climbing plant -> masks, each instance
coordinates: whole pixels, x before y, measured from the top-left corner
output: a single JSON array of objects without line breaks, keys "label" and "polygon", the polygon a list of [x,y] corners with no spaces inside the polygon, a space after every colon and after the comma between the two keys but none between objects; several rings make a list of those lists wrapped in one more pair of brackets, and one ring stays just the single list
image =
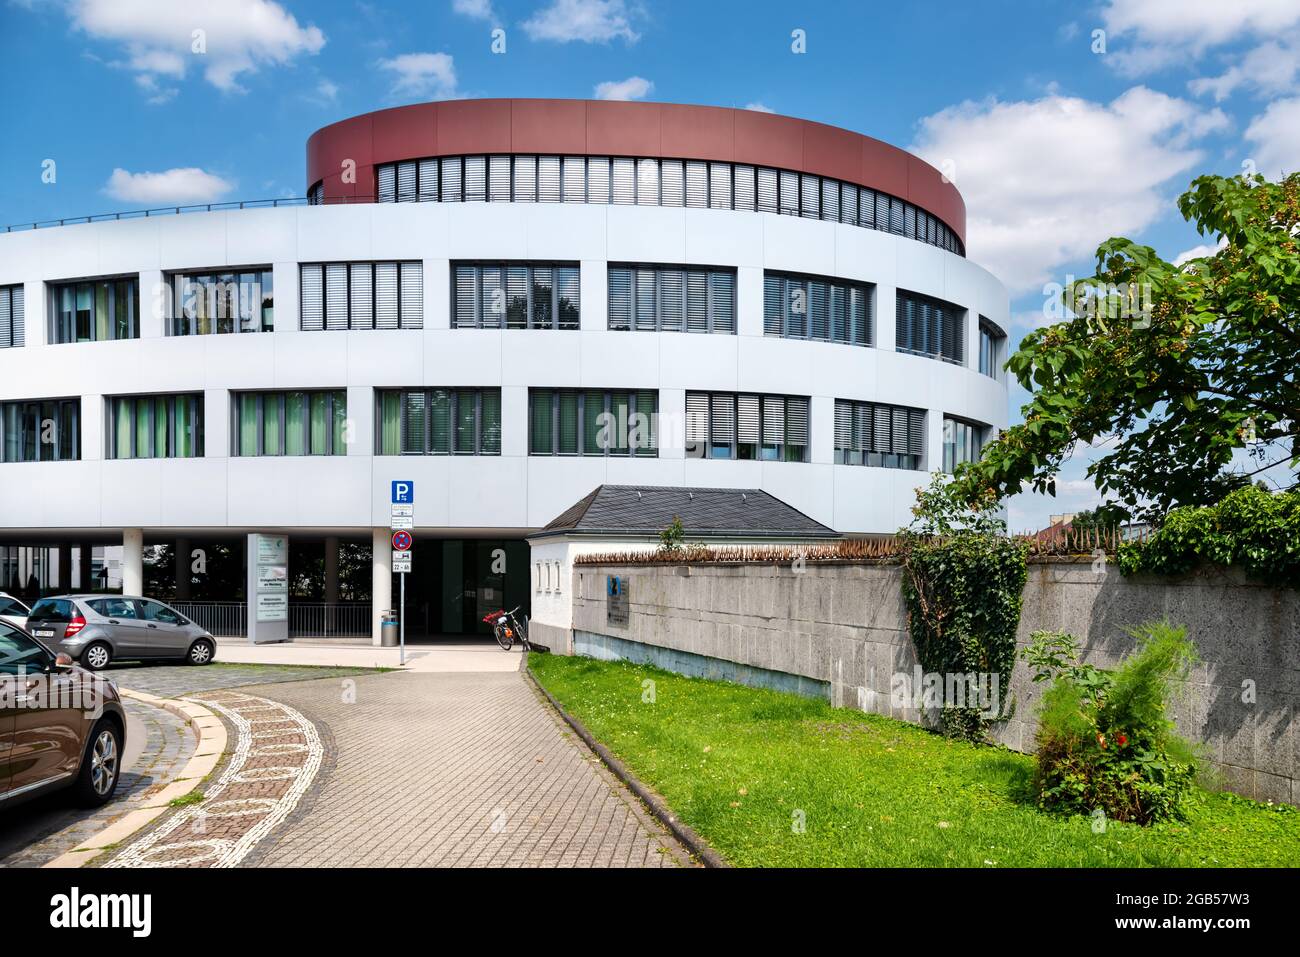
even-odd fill
[{"label": "climbing plant", "polygon": [[[928,686],[922,705],[937,710],[940,728],[947,736],[985,742],[991,724],[1010,717],[1014,707],[1008,692],[1016,656],[1016,637],[1027,573],[1028,544],[1005,536],[1005,525],[991,508],[969,511],[947,492],[946,479],[936,474],[929,487],[919,490],[912,524],[900,531],[903,570],[902,589],[908,613],[909,630]],[[973,703],[969,694],[953,696],[953,689],[971,690],[970,676],[975,676],[982,693]]]}]

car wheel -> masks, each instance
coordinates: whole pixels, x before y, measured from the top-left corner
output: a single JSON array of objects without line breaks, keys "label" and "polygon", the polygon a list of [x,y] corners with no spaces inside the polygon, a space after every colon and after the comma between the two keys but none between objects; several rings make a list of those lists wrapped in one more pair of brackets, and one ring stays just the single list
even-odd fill
[{"label": "car wheel", "polygon": [[83,651],[81,657],[81,663],[88,668],[96,671],[104,669],[112,661],[112,652],[106,643],[97,642],[92,644]]},{"label": "car wheel", "polygon": [[74,789],[77,802],[84,807],[99,807],[112,798],[119,780],[121,765],[121,733],[116,723],[107,719],[102,719],[93,727]]},{"label": "car wheel", "polygon": [[211,643],[205,639],[200,639],[192,644],[190,648],[186,659],[189,664],[194,665],[207,665],[214,659],[214,649]]}]

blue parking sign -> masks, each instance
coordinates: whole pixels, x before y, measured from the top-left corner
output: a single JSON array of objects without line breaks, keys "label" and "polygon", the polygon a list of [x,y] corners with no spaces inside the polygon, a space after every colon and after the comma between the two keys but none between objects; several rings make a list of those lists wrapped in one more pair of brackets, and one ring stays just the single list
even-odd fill
[{"label": "blue parking sign", "polygon": [[407,480],[393,480],[391,484],[391,500],[393,504],[413,504],[414,496],[414,485],[413,481]]}]

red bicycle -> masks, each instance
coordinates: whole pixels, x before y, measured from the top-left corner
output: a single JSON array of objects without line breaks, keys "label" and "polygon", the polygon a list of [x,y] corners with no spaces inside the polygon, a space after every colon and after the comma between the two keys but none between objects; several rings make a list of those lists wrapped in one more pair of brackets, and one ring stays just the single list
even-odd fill
[{"label": "red bicycle", "polygon": [[516,614],[520,610],[518,606],[510,611],[498,610],[488,614],[481,620],[492,628],[494,636],[502,650],[510,651],[516,639],[521,642],[524,651],[532,650],[528,640],[526,625],[521,624]]}]

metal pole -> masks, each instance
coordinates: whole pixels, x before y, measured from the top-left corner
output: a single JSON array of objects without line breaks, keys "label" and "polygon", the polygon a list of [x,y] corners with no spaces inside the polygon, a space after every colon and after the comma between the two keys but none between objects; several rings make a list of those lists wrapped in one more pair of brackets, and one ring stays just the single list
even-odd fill
[{"label": "metal pole", "polygon": [[402,572],[400,576],[400,606],[399,629],[400,646],[399,661],[399,665],[404,666],[405,660],[405,643],[404,639],[405,629],[405,611],[404,607],[405,595],[405,583],[406,573]]}]

